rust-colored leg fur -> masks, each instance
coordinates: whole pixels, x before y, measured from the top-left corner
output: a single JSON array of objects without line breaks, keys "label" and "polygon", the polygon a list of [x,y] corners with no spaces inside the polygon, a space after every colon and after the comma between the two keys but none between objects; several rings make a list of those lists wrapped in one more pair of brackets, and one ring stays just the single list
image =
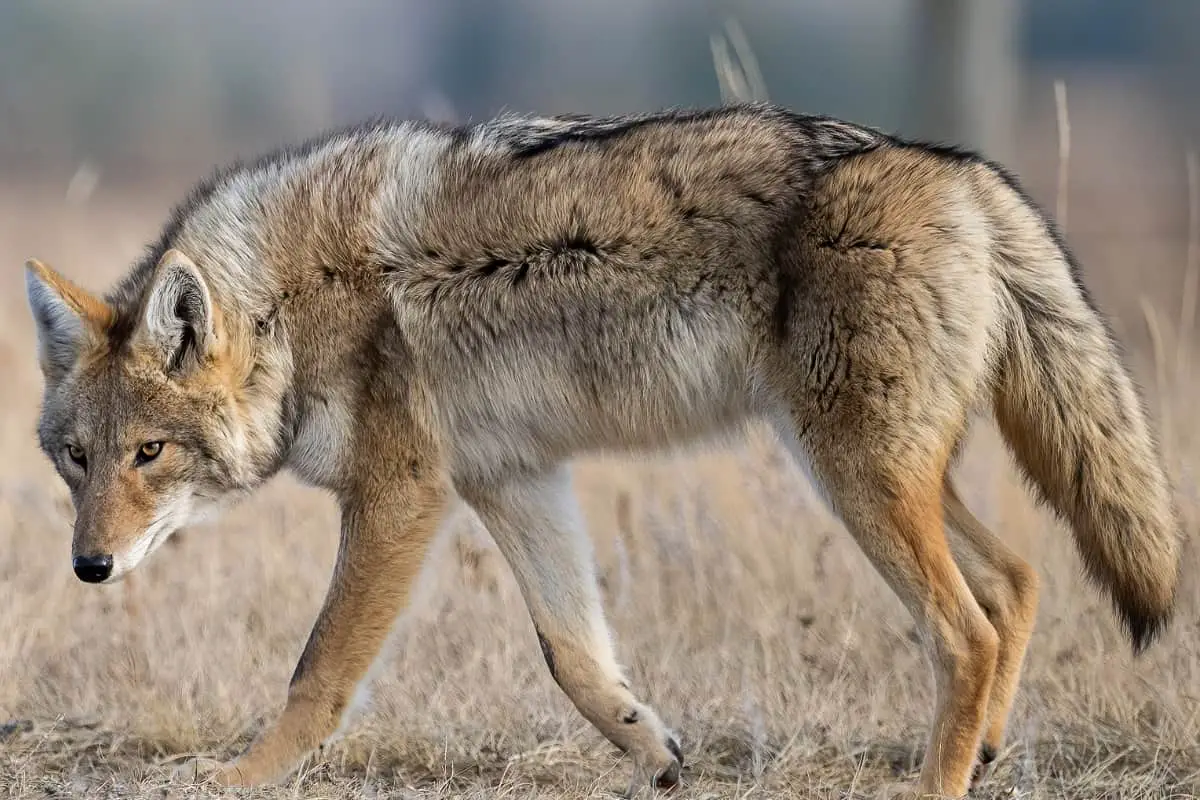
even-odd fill
[{"label": "rust-colored leg fur", "polygon": [[343,494],[340,549],[328,595],[294,673],[283,714],[251,744],[247,751],[233,762],[219,767],[210,777],[222,785],[251,785],[279,780],[337,730],[359,684],[382,649],[399,613],[403,610],[441,519],[445,502],[444,487],[434,465],[408,459],[384,460],[378,447],[362,457],[381,457],[364,472],[364,481]]},{"label": "rust-colored leg fur", "polygon": [[525,598],[549,672],[586,719],[635,762],[630,792],[640,790],[652,782],[670,787],[679,780],[682,758],[679,746],[653,709],[635,698],[616,661],[595,578],[590,544],[574,499],[565,467],[546,475],[519,479],[486,490],[471,486],[464,494],[485,524],[509,564]]},{"label": "rust-colored leg fur", "polygon": [[942,487],[946,460],[921,457],[913,442],[895,442],[869,450],[838,439],[831,428],[818,433],[823,441],[812,446],[814,468],[836,509],[862,549],[914,617],[929,644],[938,701],[918,787],[919,793],[960,797],[966,793],[985,721],[997,658],[998,638],[953,559],[943,525]]},{"label": "rust-colored leg fur", "polygon": [[944,483],[943,502],[951,550],[973,594],[1000,638],[996,672],[988,704],[988,721],[980,749],[980,765],[975,777],[976,781],[982,778],[1003,744],[1005,728],[1017,689],[1025,651],[1033,629],[1037,610],[1038,580],[1036,572],[981,523],[964,505],[955,490],[949,478]]}]

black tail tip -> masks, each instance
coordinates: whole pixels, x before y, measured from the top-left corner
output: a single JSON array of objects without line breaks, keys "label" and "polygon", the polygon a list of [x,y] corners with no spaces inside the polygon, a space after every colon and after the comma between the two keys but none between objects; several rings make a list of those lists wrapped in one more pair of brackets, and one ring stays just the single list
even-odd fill
[{"label": "black tail tip", "polygon": [[1147,613],[1126,611],[1122,615],[1131,641],[1134,657],[1140,657],[1167,627],[1171,617],[1171,613]]}]

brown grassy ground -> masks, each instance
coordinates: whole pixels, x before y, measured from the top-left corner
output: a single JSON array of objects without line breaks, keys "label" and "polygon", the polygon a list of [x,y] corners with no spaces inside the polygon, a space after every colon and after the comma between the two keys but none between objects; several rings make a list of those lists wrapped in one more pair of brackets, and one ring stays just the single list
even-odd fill
[{"label": "brown grassy ground", "polygon": [[[60,185],[0,192],[0,317],[0,790],[15,796],[162,796],[171,761],[184,753],[232,755],[281,707],[288,677],[321,601],[334,556],[337,522],[330,499],[282,478],[212,527],[190,531],[144,564],[129,584],[99,588],[77,583],[69,568],[70,513],[65,491],[35,447],[33,431],[40,386],[18,264],[35,253],[95,288],[109,283],[151,234],[182,181],[160,191],[101,190],[85,207],[66,204]],[[770,439],[755,436],[739,451],[640,461],[591,459],[577,467],[578,491],[593,534],[620,656],[645,697],[680,731],[688,762],[681,797],[861,797],[916,773],[931,711],[932,687],[907,614]],[[430,569],[429,589],[413,610],[370,708],[326,757],[261,797],[606,797],[625,786],[628,768],[560,693],[547,674],[513,580],[479,533],[460,531],[484,550],[481,564],[462,563],[451,547]],[[1200,790],[1200,624],[1195,551],[1189,547],[1179,616],[1161,643],[1135,662],[1107,607],[1083,581],[1066,531],[1028,501],[989,423],[982,426],[958,474],[967,500],[980,517],[1035,564],[1044,580],[1043,601],[1007,748],[981,797],[1183,797]],[[1200,451],[1189,435],[1195,384],[1169,359],[1160,387],[1143,347],[1132,354],[1155,396],[1153,410],[1168,426],[1167,450],[1190,534],[1200,509],[1188,468]],[[1121,328],[1145,330],[1142,320],[1126,317]]]}]

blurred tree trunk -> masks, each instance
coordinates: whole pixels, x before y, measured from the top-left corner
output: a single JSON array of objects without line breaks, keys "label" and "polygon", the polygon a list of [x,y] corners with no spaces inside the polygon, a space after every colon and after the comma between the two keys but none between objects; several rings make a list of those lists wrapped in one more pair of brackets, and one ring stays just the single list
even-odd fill
[{"label": "blurred tree trunk", "polygon": [[1019,112],[1021,67],[1017,46],[1022,0],[914,0],[916,129],[919,135],[933,140],[959,144],[983,151],[989,158],[1010,163],[1015,156],[1014,136],[1016,116]]}]

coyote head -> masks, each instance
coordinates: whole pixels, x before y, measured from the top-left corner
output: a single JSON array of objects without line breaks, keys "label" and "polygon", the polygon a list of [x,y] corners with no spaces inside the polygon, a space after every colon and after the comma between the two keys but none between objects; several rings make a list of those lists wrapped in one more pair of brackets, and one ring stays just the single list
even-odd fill
[{"label": "coyote head", "polygon": [[37,329],[39,362],[44,376],[44,398],[38,432],[40,445],[70,489],[76,514],[72,547],[73,569],[81,581],[100,583],[118,580],[178,529],[215,506],[221,498],[244,484],[245,427],[237,420],[237,386],[218,311],[202,276],[187,256],[169,249],[153,269],[149,282],[137,299],[119,308],[91,294],[43,264],[32,260],[26,263],[27,296]]}]

